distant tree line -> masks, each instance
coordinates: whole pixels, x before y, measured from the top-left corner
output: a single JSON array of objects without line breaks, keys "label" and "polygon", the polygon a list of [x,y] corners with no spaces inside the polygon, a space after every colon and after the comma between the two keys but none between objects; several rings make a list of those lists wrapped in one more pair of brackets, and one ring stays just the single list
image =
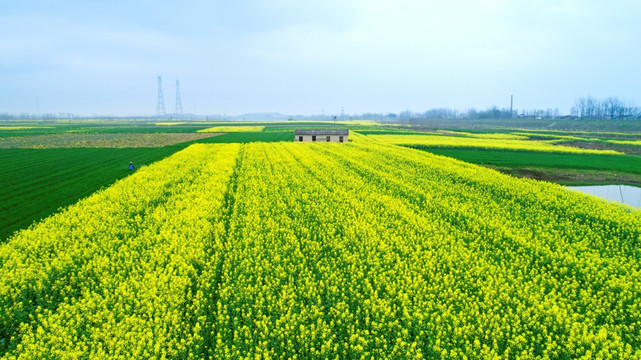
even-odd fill
[{"label": "distant tree line", "polygon": [[[641,119],[641,109],[630,102],[623,101],[617,97],[610,97],[601,99],[588,96],[579,98],[575,102],[569,115],[560,115],[559,110],[555,108],[541,109],[517,110],[512,111],[508,108],[489,107],[485,110],[470,108],[464,111],[447,108],[433,108],[423,112],[403,111],[396,113],[376,113],[348,114],[335,115],[331,114],[299,115],[284,115],[276,113],[269,113],[265,120],[361,120],[376,120],[385,122],[416,123],[423,119],[509,119],[513,118],[546,119],[554,119],[564,117],[580,119]],[[158,116],[80,116],[69,113],[52,113],[38,114],[22,113],[18,114],[0,113],[0,120],[26,120],[85,119],[117,119],[140,120],[158,120]],[[229,116],[223,115],[204,115],[182,114],[174,119],[195,120],[209,120],[213,119],[244,120],[246,115]],[[161,118],[172,119],[169,115]],[[255,116],[261,114],[249,114]]]},{"label": "distant tree line", "polygon": [[14,114],[8,113],[0,113],[0,120],[38,120],[42,119],[46,120],[51,119],[71,119],[76,117],[73,114],[69,113],[45,113],[41,114],[23,113]]},{"label": "distant tree line", "polygon": [[587,96],[589,97],[582,97],[576,100],[571,112],[573,116],[584,119],[616,119],[637,118],[641,116],[641,109],[630,102],[626,102],[616,97],[610,97],[603,99],[596,98]]},{"label": "distant tree line", "polygon": [[461,111],[447,108],[435,108],[422,112],[403,111],[399,113],[397,121],[401,122],[410,123],[419,123],[425,119],[429,120],[434,119],[508,119],[512,118],[545,119],[570,118],[579,119],[641,119],[641,108],[635,106],[630,102],[626,102],[616,97],[609,97],[604,99],[600,99],[592,97],[581,97],[576,100],[569,115],[561,115],[557,108],[538,109],[516,110],[511,111],[506,108],[499,109],[496,105],[485,110],[479,110],[472,108],[465,111]]},{"label": "distant tree line", "polygon": [[446,108],[436,108],[428,110],[424,112],[416,112],[406,111],[400,112],[398,117],[401,122],[413,119],[507,119],[520,117],[537,118],[552,118],[559,117],[559,113],[558,109],[548,109],[544,110],[536,109],[519,112],[515,110],[511,111],[506,108],[500,109],[496,105],[485,110],[478,110],[474,108],[470,108],[464,111]]}]

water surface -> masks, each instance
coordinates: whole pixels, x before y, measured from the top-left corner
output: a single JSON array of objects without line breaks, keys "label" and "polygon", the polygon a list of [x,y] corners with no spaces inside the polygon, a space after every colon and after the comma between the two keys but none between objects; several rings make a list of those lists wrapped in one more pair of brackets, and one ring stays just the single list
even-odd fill
[{"label": "water surface", "polygon": [[635,207],[641,208],[641,188],[627,185],[599,185],[597,186],[569,186],[566,188],[589,194],[591,194],[604,199],[617,202]]}]

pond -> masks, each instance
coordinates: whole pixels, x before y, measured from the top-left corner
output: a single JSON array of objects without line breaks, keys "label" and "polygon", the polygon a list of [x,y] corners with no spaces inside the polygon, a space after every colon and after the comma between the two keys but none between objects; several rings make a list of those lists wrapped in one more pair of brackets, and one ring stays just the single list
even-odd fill
[{"label": "pond", "polygon": [[614,201],[635,207],[641,208],[641,188],[627,185],[600,185],[596,186],[569,186],[566,188],[597,196],[607,200]]}]

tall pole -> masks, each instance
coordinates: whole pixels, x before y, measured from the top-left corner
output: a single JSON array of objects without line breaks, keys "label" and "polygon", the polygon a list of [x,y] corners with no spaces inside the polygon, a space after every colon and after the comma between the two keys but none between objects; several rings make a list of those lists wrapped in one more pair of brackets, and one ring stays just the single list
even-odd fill
[{"label": "tall pole", "polygon": [[176,80],[176,93],[175,112],[177,114],[181,114],[183,113],[181,101],[179,86],[179,80]]},{"label": "tall pole", "polygon": [[157,77],[158,81],[158,86],[157,105],[156,114],[158,117],[165,116],[166,112],[165,110],[163,94],[162,89],[162,84],[161,77],[160,75]]},{"label": "tall pole", "polygon": [[513,95],[511,95],[510,113],[510,118],[514,117],[513,116]]}]

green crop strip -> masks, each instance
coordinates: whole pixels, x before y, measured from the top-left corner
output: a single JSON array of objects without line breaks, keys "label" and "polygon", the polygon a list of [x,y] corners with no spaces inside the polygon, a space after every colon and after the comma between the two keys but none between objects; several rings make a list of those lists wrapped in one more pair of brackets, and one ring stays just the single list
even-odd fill
[{"label": "green crop strip", "polygon": [[433,148],[425,146],[410,146],[417,149],[440,155],[451,157],[467,162],[484,165],[493,165],[507,167],[532,167],[585,169],[626,172],[630,173],[641,174],[641,157],[635,156],[589,154],[557,153],[551,153],[532,151],[509,151],[461,148]]},{"label": "green crop strip", "polygon": [[131,160],[139,168],[162,159],[194,143],[235,143],[287,141],[293,141],[293,132],[251,133],[232,133],[159,148],[126,148],[122,149],[102,148],[48,149],[0,149],[0,174],[2,181],[0,188],[0,243],[17,230],[25,228],[32,223],[52,214],[62,207],[70,205],[103,187],[109,186],[116,181],[129,175],[128,165]]}]

